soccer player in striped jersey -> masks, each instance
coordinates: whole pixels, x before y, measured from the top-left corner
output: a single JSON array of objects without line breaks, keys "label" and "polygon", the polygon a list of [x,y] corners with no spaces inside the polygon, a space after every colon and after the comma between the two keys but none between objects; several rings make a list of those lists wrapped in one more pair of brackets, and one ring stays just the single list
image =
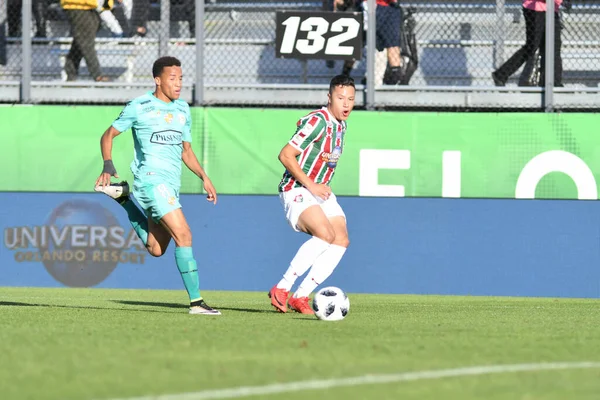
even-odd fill
[{"label": "soccer player in striped jersey", "polygon": [[[311,236],[299,249],[282,278],[269,292],[271,303],[278,311],[286,313],[288,306],[294,311],[306,314],[314,314],[309,304],[309,295],[330,276],[342,258],[349,244],[345,215],[329,185],[334,175],[338,160],[343,151],[346,122],[354,106],[355,98],[355,87],[353,79],[345,75],[338,75],[331,79],[328,96],[328,105],[307,115],[298,121],[295,133],[279,154],[279,159],[286,169],[279,185],[279,194],[288,223],[296,232],[303,232]],[[293,295],[289,297],[291,289],[298,277],[301,276],[310,270]]]}]

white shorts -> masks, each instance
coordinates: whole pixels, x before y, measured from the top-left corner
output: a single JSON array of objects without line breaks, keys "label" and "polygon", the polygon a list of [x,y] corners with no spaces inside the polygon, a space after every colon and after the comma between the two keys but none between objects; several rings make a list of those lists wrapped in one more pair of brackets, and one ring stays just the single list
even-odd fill
[{"label": "white shorts", "polygon": [[295,188],[279,194],[282,205],[283,205],[286,218],[289,224],[295,231],[300,232],[297,226],[298,220],[303,211],[309,207],[315,205],[319,205],[322,209],[328,218],[337,216],[341,216],[345,218],[345,214],[341,207],[338,203],[335,195],[331,193],[330,197],[326,200],[316,197],[307,189],[303,187]]}]

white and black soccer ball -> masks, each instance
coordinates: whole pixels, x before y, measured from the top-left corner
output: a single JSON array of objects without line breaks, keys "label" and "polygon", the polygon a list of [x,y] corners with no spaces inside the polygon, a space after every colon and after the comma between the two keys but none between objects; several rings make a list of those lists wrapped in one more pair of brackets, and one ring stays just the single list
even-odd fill
[{"label": "white and black soccer ball", "polygon": [[349,311],[350,305],[348,297],[340,288],[334,287],[325,287],[317,292],[313,299],[313,309],[317,318],[326,321],[338,321],[345,318]]}]

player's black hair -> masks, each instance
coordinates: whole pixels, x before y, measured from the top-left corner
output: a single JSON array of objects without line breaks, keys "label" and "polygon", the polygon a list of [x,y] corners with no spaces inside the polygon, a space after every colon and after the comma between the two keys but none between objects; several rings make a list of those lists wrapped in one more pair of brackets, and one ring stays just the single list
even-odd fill
[{"label": "player's black hair", "polygon": [[331,79],[329,89],[329,93],[332,94],[335,87],[340,86],[350,86],[354,88],[355,88],[355,84],[353,78],[347,75],[337,75]]},{"label": "player's black hair", "polygon": [[159,76],[162,72],[165,67],[169,67],[174,66],[181,67],[181,62],[177,58],[170,56],[166,56],[158,58],[154,63],[152,70],[153,76],[154,78]]}]

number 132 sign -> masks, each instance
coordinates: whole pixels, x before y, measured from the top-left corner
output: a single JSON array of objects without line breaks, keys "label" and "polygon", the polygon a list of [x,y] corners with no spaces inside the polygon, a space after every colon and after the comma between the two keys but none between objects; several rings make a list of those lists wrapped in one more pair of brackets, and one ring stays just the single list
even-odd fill
[{"label": "number 132 sign", "polygon": [[360,60],[363,43],[363,15],[359,12],[325,12],[277,11],[276,16],[276,57],[283,58],[316,59],[329,59]]}]

